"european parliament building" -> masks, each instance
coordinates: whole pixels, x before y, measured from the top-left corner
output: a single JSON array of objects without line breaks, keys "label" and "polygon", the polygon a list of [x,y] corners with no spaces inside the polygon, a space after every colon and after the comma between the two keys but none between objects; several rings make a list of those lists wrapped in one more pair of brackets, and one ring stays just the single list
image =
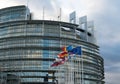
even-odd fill
[{"label": "european parliament building", "polygon": [[[28,7],[22,5],[20,6],[16,6],[0,9],[0,84],[104,84],[104,61],[99,52],[99,46],[97,45],[95,36],[93,28],[94,28],[93,22],[86,21],[88,17],[84,16],[79,19],[79,24],[76,24],[76,21],[75,12],[71,13],[70,16],[70,22],[57,21],[47,20],[32,20],[32,16]],[[70,45],[74,46],[72,47],[81,46],[82,48],[82,54],[81,56],[77,56],[77,55],[73,57],[68,61],[62,65],[55,67],[50,67],[50,66],[53,62],[57,56],[58,53],[61,52],[61,47],[65,46],[69,46]]]}]

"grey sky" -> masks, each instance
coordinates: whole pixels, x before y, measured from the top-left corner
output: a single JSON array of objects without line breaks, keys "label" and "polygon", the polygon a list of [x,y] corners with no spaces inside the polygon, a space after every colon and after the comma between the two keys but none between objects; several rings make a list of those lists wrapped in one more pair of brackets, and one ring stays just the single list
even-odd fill
[{"label": "grey sky", "polygon": [[[62,20],[64,21],[68,21],[68,19],[69,13],[75,10],[77,11],[77,17],[84,16],[82,15],[87,15],[89,20],[94,20],[95,22],[96,35],[97,37],[98,43],[100,46],[100,48],[101,54],[105,61],[105,77],[106,84],[119,84],[120,72],[120,54],[119,56],[120,48],[120,25],[120,10],[119,5],[120,7],[120,1],[118,0],[29,0],[29,4],[28,5],[32,13],[33,11],[34,15],[34,18],[37,19],[42,19],[42,11],[44,6],[45,12],[45,19],[57,20],[57,16],[59,15],[59,9],[62,8]],[[25,5],[27,2],[27,0],[0,0],[0,8],[2,8],[15,5],[21,5],[21,4]]]}]

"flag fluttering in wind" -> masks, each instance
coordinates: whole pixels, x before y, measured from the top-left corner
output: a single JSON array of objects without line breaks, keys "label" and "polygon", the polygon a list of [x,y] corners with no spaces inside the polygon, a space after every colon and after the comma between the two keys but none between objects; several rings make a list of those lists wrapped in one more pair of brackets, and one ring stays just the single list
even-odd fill
[{"label": "flag fluttering in wind", "polygon": [[63,58],[68,56],[68,52],[62,52],[58,54],[59,59],[60,58]]},{"label": "flag fluttering in wind", "polygon": [[60,59],[62,58],[59,58],[55,59],[55,60],[51,66],[51,67],[60,65],[65,63],[68,59],[66,58]]},{"label": "flag fluttering in wind", "polygon": [[73,48],[70,44],[67,48],[66,46],[66,50],[69,52],[72,51]]},{"label": "flag fluttering in wind", "polygon": [[62,51],[66,52],[67,51],[66,46],[65,46],[61,48],[62,50]]},{"label": "flag fluttering in wind", "polygon": [[77,55],[81,56],[82,53],[81,46],[78,46],[74,48],[70,45],[71,46],[65,47],[67,46],[62,47],[62,52],[59,53],[58,56],[55,60],[51,66],[51,67],[55,66],[59,66],[59,65],[63,64],[71,58],[71,56],[73,56]]},{"label": "flag fluttering in wind", "polygon": [[70,52],[77,55],[81,55],[81,47],[79,46],[77,47],[72,49]]}]

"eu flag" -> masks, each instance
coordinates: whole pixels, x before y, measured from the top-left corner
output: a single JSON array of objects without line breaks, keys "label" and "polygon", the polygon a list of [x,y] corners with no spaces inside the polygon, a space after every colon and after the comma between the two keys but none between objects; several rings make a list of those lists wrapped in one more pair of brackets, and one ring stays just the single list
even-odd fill
[{"label": "eu flag", "polygon": [[74,54],[81,55],[82,53],[81,47],[79,46],[75,48],[73,48],[71,52]]},{"label": "eu flag", "polygon": [[68,52],[72,50],[72,48],[73,50],[72,45],[68,45],[70,46],[66,47],[66,49]]}]

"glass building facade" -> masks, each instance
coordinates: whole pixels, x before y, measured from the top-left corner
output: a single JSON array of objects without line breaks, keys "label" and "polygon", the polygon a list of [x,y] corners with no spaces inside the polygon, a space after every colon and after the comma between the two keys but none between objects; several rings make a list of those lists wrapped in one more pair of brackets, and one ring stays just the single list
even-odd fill
[{"label": "glass building facade", "polygon": [[[100,55],[99,50],[99,45],[98,47],[95,41],[95,38],[91,32],[87,32],[88,41],[87,39],[87,42],[85,38],[86,36],[86,31],[83,29],[78,26],[80,25],[64,22],[59,21],[39,20],[29,20],[28,16],[30,15],[29,9],[27,7],[23,6],[14,6],[16,7],[12,7],[1,9],[0,10],[0,73],[1,83],[6,84],[43,84],[45,83],[45,79],[48,74],[48,80],[49,84],[55,84],[55,82],[59,84],[104,84],[104,68],[103,59]],[[67,45],[72,45],[73,47],[80,46],[82,47],[82,56],[75,56],[73,57],[63,65],[56,67],[50,67],[59,52],[61,52],[61,47],[64,46],[69,46]]]}]

